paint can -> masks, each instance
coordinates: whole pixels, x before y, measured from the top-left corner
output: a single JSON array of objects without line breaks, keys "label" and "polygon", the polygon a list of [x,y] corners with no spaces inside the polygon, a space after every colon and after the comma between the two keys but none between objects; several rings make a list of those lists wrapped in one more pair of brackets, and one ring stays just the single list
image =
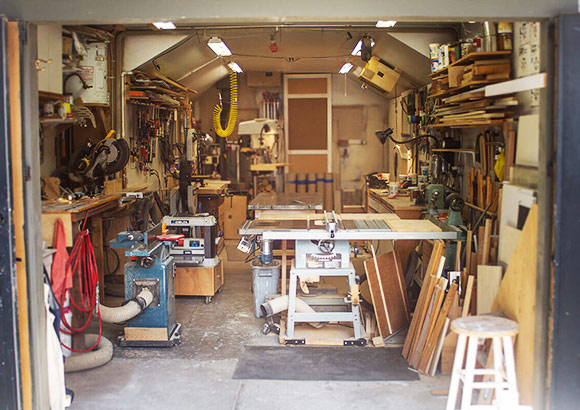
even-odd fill
[{"label": "paint can", "polygon": [[437,60],[438,58],[438,52],[441,45],[440,43],[431,43],[429,44],[430,56],[431,60]]},{"label": "paint can", "polygon": [[399,191],[399,184],[395,183],[391,183],[388,185],[389,189],[389,196],[397,195]]}]

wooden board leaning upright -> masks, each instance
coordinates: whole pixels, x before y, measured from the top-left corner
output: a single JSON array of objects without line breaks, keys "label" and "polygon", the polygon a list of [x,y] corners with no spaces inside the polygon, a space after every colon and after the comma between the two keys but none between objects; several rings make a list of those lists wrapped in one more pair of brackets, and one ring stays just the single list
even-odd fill
[{"label": "wooden board leaning upright", "polygon": [[373,246],[371,245],[373,259],[365,261],[364,264],[380,336],[384,338],[392,334],[408,325],[410,317],[410,308],[400,260],[395,248],[390,252],[377,257]]},{"label": "wooden board leaning upright", "polygon": [[410,324],[408,334],[403,349],[402,353],[405,359],[409,359],[409,353],[415,344],[415,339],[416,333],[420,333],[428,306],[426,306],[429,302],[436,284],[436,274],[440,259],[443,253],[444,244],[442,240],[435,241],[435,243],[425,275],[413,317]]}]

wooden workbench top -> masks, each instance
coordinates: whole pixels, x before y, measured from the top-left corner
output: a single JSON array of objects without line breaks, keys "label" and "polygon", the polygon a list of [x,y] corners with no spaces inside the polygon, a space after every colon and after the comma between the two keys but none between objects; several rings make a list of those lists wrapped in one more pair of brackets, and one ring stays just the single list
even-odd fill
[{"label": "wooden workbench top", "polygon": [[261,163],[257,164],[252,164],[250,165],[250,169],[251,171],[260,172],[270,172],[274,171],[278,168],[279,168],[291,165],[288,163]]},{"label": "wooden workbench top", "polygon": [[388,198],[389,192],[388,190],[376,189],[369,189],[369,193],[374,199],[384,203],[388,207],[392,208],[394,212],[402,210],[416,210],[423,209],[426,207],[422,205],[415,205],[413,200],[412,202],[409,196],[397,196],[397,198],[391,199]]},{"label": "wooden workbench top", "polygon": [[57,214],[68,213],[72,214],[84,212],[121,199],[123,195],[117,194],[112,194],[91,198],[84,198],[77,200],[70,201],[68,200],[58,200],[42,201],[42,214],[48,214],[53,213]]},{"label": "wooden workbench top", "polygon": [[204,180],[204,187],[196,187],[196,193],[200,195],[219,195],[224,193],[231,181],[215,180]]},{"label": "wooden workbench top", "polygon": [[248,209],[253,210],[277,210],[281,211],[288,210],[323,210],[323,201],[322,194],[318,193],[283,193],[269,192],[271,193],[261,192],[248,204]]}]

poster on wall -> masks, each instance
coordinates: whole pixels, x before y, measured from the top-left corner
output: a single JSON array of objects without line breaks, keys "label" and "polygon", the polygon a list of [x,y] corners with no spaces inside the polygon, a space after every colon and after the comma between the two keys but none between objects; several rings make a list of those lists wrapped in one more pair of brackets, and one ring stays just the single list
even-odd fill
[{"label": "poster on wall", "polygon": [[[520,22],[515,24],[516,42],[515,46],[516,54],[515,77],[519,78],[539,73],[540,71],[540,23],[536,22]],[[535,106],[539,105],[539,90],[529,90],[531,106]]]}]

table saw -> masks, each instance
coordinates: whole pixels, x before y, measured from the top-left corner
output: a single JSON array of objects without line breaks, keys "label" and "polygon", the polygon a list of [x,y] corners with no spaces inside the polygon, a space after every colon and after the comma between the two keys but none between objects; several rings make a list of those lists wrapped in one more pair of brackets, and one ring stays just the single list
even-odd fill
[{"label": "table saw", "polygon": [[[359,292],[354,269],[350,260],[351,254],[351,240],[457,240],[457,230],[444,231],[428,220],[402,220],[397,217],[392,218],[374,214],[355,214],[343,215],[325,211],[324,214],[308,215],[304,217],[288,215],[287,220],[269,220],[265,218],[245,221],[238,231],[243,236],[239,249],[249,251],[252,247],[252,242],[259,243],[261,248],[260,262],[267,265],[273,262],[273,240],[295,240],[295,258],[291,266],[288,302],[287,344],[303,344],[304,340],[294,338],[295,323],[305,322],[353,322],[354,339],[344,340],[345,345],[363,345],[367,343],[361,336],[359,305]],[[348,312],[316,312],[302,313],[296,312],[297,279],[316,279],[322,276],[341,276],[347,278],[350,291],[348,297],[343,299],[343,303],[351,306]]]}]

